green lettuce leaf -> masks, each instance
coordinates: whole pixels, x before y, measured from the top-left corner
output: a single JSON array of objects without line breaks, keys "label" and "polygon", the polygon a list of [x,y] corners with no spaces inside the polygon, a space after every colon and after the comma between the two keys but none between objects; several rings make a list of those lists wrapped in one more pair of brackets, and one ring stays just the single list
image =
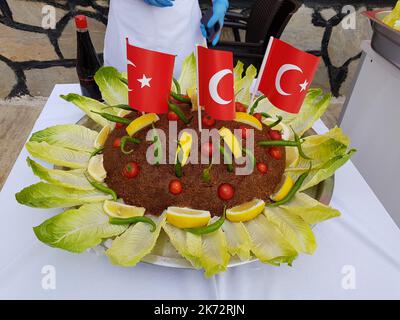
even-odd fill
[{"label": "green lettuce leaf", "polygon": [[312,225],[340,216],[340,212],[335,209],[325,205],[304,193],[297,193],[293,199],[287,204],[279,207],[284,210],[289,214],[296,214],[300,216],[305,222]]},{"label": "green lettuce leaf", "polygon": [[267,207],[264,211],[265,217],[266,215],[268,221],[274,225],[281,232],[285,238],[290,244],[297,252],[303,252],[308,254],[312,254],[316,250],[317,244],[313,233],[310,227],[299,215],[290,213],[280,208],[275,208]]},{"label": "green lettuce leaf", "polygon": [[110,195],[95,190],[89,191],[79,190],[41,182],[25,188],[16,194],[16,200],[21,204],[37,208],[62,208],[76,206],[88,203],[101,202],[108,199],[113,199]]},{"label": "green lettuce leaf", "polygon": [[94,151],[94,142],[98,134],[96,131],[87,128],[79,125],[71,124],[73,125],[58,125],[46,128],[46,129],[33,133],[29,141],[42,142],[46,142],[51,145],[55,145],[66,148],[79,151],[86,151],[90,153]]},{"label": "green lettuce leaf", "polygon": [[194,53],[192,53],[184,59],[180,76],[179,75],[178,81],[180,85],[182,94],[187,94],[187,90],[189,89],[196,88],[197,84],[197,72],[196,59]]},{"label": "green lettuce leaf", "polygon": [[148,223],[139,222],[131,226],[121,235],[114,239],[110,248],[105,252],[113,264],[127,267],[134,266],[145,256],[150,253],[155,245],[161,229],[165,223],[166,214],[163,214],[159,217],[148,215],[145,216],[151,218],[157,225],[155,232],[151,232],[151,227]]},{"label": "green lettuce leaf", "polygon": [[227,243],[228,251],[232,256],[237,255],[242,261],[246,261],[250,259],[251,255],[250,251],[251,249],[251,240],[249,235],[245,227],[242,222],[235,223],[225,220],[224,225],[223,223],[222,228],[226,237]]},{"label": "green lettuce leaf", "polygon": [[188,232],[185,232],[186,236],[186,243],[187,253],[188,257],[192,257],[192,258],[188,260],[193,264],[195,268],[200,268],[202,267],[200,259],[201,259],[202,251],[202,237]]},{"label": "green lettuce leaf", "polygon": [[119,235],[126,230],[127,227],[122,225],[113,225],[109,223],[109,218],[104,212],[102,203],[84,205],[77,209],[68,210],[45,221],[40,225],[33,228],[35,234],[39,240],[50,246],[78,253],[83,252],[88,249],[99,245],[104,239]]},{"label": "green lettuce leaf", "polygon": [[238,61],[235,67],[233,72],[234,78],[234,91],[235,93],[239,91],[240,90],[239,85],[240,85],[240,81],[242,78],[243,73],[244,69],[244,65],[243,62],[239,61]]},{"label": "green lettuce leaf", "polygon": [[124,75],[120,73],[114,68],[109,66],[106,66],[99,69],[96,73],[94,77],[95,81],[99,88],[101,92],[102,96],[104,100],[108,105],[113,106],[121,104],[128,104],[128,86],[120,79],[124,79]]},{"label": "green lettuce leaf", "polygon": [[277,228],[271,223],[267,219],[262,213],[255,218],[244,223],[252,242],[252,246],[251,250],[254,254],[261,262],[279,266],[282,262],[291,265],[298,255],[297,251],[292,247]]},{"label": "green lettuce leaf", "polygon": [[87,168],[88,162],[90,158],[90,153],[82,151],[77,151],[60,147],[56,145],[51,145],[46,142],[39,142],[31,141],[27,142],[25,146],[29,153],[34,157],[45,161],[54,165],[63,166],[74,169],[83,168]]},{"label": "green lettuce leaf", "polygon": [[81,190],[94,190],[93,186],[90,184],[85,176],[85,169],[78,169],[66,171],[67,170],[52,169],[44,167],[28,157],[27,160],[28,165],[30,166],[34,174],[40,178],[52,184],[70,188]]},{"label": "green lettuce leaf", "polygon": [[256,78],[257,74],[257,69],[252,65],[250,65],[246,70],[245,76],[236,83],[235,88],[235,99],[236,101],[246,105],[249,105],[251,100],[251,96],[250,89],[252,85],[254,79]]},{"label": "green lettuce leaf", "polygon": [[108,106],[96,100],[73,93],[71,93],[67,95],[61,95],[60,97],[65,100],[74,104],[84,112],[85,112],[87,116],[97,123],[103,127],[109,125],[113,126],[113,123],[105,119],[101,116],[91,111],[104,112],[112,114],[116,114],[116,112],[113,108],[109,108],[105,110],[102,110]]}]

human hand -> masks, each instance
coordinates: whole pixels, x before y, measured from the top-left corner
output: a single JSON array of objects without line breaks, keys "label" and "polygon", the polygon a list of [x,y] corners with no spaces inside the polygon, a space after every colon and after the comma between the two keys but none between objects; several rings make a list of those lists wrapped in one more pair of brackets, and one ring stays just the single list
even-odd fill
[{"label": "human hand", "polygon": [[173,6],[173,5],[172,1],[175,1],[173,0],[145,0],[143,1],[149,5],[150,5],[158,7],[169,7]]},{"label": "human hand", "polygon": [[218,42],[220,38],[221,32],[224,22],[224,18],[227,10],[229,6],[229,4],[228,0],[214,0],[213,3],[213,14],[209,21],[208,20],[207,26],[202,25],[201,23],[200,28],[202,33],[205,38],[207,37],[207,33],[206,28],[209,29],[213,28],[218,22],[220,26],[220,30],[214,38],[212,42],[212,46],[215,46]]}]

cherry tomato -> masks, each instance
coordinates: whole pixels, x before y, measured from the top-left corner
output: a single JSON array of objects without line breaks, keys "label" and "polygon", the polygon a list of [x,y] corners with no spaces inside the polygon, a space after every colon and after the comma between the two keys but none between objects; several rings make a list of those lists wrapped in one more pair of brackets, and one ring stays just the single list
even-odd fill
[{"label": "cherry tomato", "polygon": [[273,158],[277,160],[281,160],[282,158],[282,154],[281,149],[280,149],[277,147],[270,147],[268,150],[269,155]]},{"label": "cherry tomato", "polygon": [[175,180],[171,180],[169,184],[169,192],[175,195],[182,193],[183,189],[183,187],[181,181],[177,179],[173,179]]},{"label": "cherry tomato", "polygon": [[279,130],[270,130],[268,134],[271,139],[274,140],[282,140],[282,136]]},{"label": "cherry tomato", "polygon": [[218,195],[220,199],[225,200],[229,200],[233,198],[234,194],[234,189],[232,185],[228,183],[222,183],[218,188]]},{"label": "cherry tomato", "polygon": [[118,148],[120,148],[121,142],[121,138],[116,138],[113,143],[113,147]]},{"label": "cherry tomato", "polygon": [[213,154],[213,144],[210,142],[206,143],[204,143],[201,147],[201,153],[203,156],[211,158]]},{"label": "cherry tomato", "polygon": [[120,123],[116,123],[115,128],[118,129],[123,128],[124,124]]},{"label": "cherry tomato", "polygon": [[239,102],[235,102],[235,106],[236,112],[247,112],[247,107],[243,104]]},{"label": "cherry tomato", "polygon": [[215,119],[208,115],[204,115],[206,116],[203,116],[202,121],[203,126],[207,127],[211,127],[215,125],[216,122]]},{"label": "cherry tomato", "polygon": [[179,120],[179,118],[176,113],[175,113],[171,111],[169,112],[168,113],[167,117],[169,121],[175,121]]},{"label": "cherry tomato", "polygon": [[244,126],[240,126],[241,134],[242,139],[246,139],[248,138],[250,134],[252,129],[248,128],[247,128]]},{"label": "cherry tomato", "polygon": [[122,172],[123,176],[127,178],[132,178],[136,177],[139,173],[139,165],[135,162],[129,162],[124,168]]},{"label": "cherry tomato", "polygon": [[266,174],[268,170],[268,168],[267,164],[260,162],[258,164],[257,162],[257,167],[258,171],[262,174]]},{"label": "cherry tomato", "polygon": [[260,121],[262,121],[263,116],[262,115],[261,113],[257,113],[253,114],[254,117]]}]

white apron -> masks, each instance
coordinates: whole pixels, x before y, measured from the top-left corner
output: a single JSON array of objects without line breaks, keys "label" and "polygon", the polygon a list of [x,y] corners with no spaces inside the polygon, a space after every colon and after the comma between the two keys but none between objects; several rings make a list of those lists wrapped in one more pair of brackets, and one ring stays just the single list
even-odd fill
[{"label": "white apron", "polygon": [[160,8],[146,4],[143,0],[111,0],[108,23],[105,40],[104,57],[105,65],[112,66],[116,68],[120,71],[126,72],[127,65],[126,58],[126,37],[128,37],[130,44],[149,49],[168,53],[176,55],[174,74],[176,78],[180,72],[183,59],[195,50],[195,45],[204,43],[204,39],[201,33],[200,28],[201,12],[199,7],[198,0],[177,0],[173,1],[173,7]]}]

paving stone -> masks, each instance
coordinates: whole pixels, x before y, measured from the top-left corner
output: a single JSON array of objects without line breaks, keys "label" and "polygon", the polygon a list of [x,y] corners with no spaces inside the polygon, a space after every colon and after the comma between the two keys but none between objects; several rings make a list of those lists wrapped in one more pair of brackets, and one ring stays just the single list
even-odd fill
[{"label": "paving stone", "polygon": [[4,98],[9,94],[16,82],[15,75],[11,68],[5,63],[1,61],[0,62],[0,73],[1,77],[0,86],[0,98]]}]

